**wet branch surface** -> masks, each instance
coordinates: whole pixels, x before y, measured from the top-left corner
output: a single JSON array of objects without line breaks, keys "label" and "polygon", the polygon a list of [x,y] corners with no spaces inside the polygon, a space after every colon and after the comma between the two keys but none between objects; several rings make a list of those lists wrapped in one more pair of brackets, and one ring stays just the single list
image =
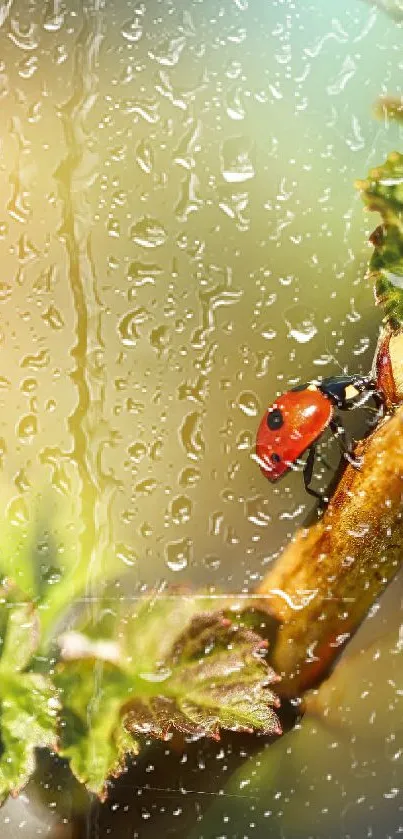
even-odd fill
[{"label": "wet branch surface", "polygon": [[402,502],[403,492],[403,406],[393,416],[385,418],[371,435],[357,445],[354,456],[364,459],[360,470],[348,465],[322,518],[309,528],[300,530],[261,584],[258,593],[263,596],[258,608],[270,614],[279,625],[271,655],[271,664],[283,678],[276,691],[284,696],[297,696],[324,678],[344,646],[399,568],[402,556],[403,530]]}]

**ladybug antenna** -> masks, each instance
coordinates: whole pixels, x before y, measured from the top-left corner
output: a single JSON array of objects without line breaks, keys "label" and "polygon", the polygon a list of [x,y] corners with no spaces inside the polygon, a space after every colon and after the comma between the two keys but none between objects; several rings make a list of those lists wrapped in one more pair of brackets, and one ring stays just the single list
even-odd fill
[{"label": "ladybug antenna", "polygon": [[348,375],[348,369],[347,364],[343,367],[338,359],[330,352],[326,342],[325,341],[325,346],[329,357],[341,371],[343,375]]}]

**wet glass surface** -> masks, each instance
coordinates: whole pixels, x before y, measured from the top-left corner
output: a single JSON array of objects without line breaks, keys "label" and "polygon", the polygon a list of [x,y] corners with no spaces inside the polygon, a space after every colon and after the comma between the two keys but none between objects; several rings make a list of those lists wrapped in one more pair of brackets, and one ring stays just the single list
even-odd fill
[{"label": "wet glass surface", "polygon": [[[0,239],[2,274],[0,281],[0,457],[3,504],[17,521],[29,515],[26,499],[33,489],[62,501],[79,552],[90,557],[116,544],[125,578],[115,595],[133,599],[157,584],[201,587],[209,592],[251,592],[312,507],[298,472],[270,487],[252,458],[261,413],[277,394],[312,378],[344,371],[366,374],[370,368],[380,320],[365,273],[370,252],[366,238],[376,222],[365,215],[353,181],[403,143],[402,129],[374,120],[373,105],[378,95],[401,94],[401,28],[382,10],[359,0],[269,0],[203,0],[48,2],[9,0],[0,7]],[[309,717],[277,743],[269,760],[261,741],[225,736],[219,745],[192,744],[185,752],[163,744],[144,752],[115,787],[108,802],[75,816],[74,791],[56,806],[57,766],[43,767],[50,792],[42,810],[34,786],[0,812],[0,837],[154,837],[158,830],[177,837],[376,837],[397,836],[401,830],[401,670],[394,673],[391,693],[388,664],[371,692],[378,713],[363,714],[357,743],[347,721],[340,727]],[[401,655],[399,628],[400,591],[398,578],[351,646],[369,666],[363,670],[363,699],[357,694],[347,716],[359,719],[377,638],[386,663]],[[358,435],[365,427],[365,411],[351,421]],[[327,457],[335,468],[338,450],[329,442]],[[87,591],[92,594],[91,560]]]}]

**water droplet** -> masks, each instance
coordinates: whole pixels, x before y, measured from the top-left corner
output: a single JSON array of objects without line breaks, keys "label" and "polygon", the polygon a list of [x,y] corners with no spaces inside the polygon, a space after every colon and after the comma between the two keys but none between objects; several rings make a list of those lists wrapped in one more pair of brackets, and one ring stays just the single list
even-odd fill
[{"label": "water droplet", "polygon": [[324,353],[319,356],[313,359],[313,364],[317,366],[325,366],[330,363],[332,362],[332,357],[328,354]]},{"label": "water droplet", "polygon": [[123,38],[131,43],[137,42],[141,39],[143,32],[143,28],[141,23],[137,14],[135,14],[134,17],[126,21],[123,25],[121,31]]},{"label": "water droplet", "polygon": [[361,318],[361,317],[360,313],[356,311],[354,298],[351,298],[350,301],[351,307],[351,311],[347,314],[347,318],[350,322],[354,323],[358,322]]},{"label": "water droplet", "polygon": [[38,421],[36,415],[32,414],[28,414],[22,417],[18,425],[17,434],[21,441],[25,443],[31,443],[33,439],[38,432]]},{"label": "water droplet", "polygon": [[138,558],[133,549],[124,544],[120,544],[116,546],[116,554],[117,558],[121,560],[124,564],[130,567],[134,566],[138,560]]},{"label": "water droplet", "polygon": [[143,307],[129,312],[118,322],[118,330],[122,343],[126,346],[131,347],[135,346],[137,341],[140,336],[138,331],[137,326],[145,322],[148,318],[148,313]]},{"label": "water droplet", "polygon": [[143,521],[139,528],[139,532],[140,534],[143,538],[147,538],[151,537],[153,533],[153,529],[149,522]]},{"label": "water droplet", "polygon": [[227,40],[232,43],[239,44],[244,43],[246,36],[246,29],[242,27],[237,27],[233,26],[232,28],[231,26],[227,35]]},{"label": "water droplet", "polygon": [[150,458],[156,462],[161,460],[162,456],[163,442],[162,438],[157,438],[152,444],[150,448]]},{"label": "water droplet", "polygon": [[187,537],[187,538],[177,541],[168,543],[165,549],[166,559],[166,564],[170,570],[177,572],[187,568],[191,560],[193,548],[193,544],[191,539]]},{"label": "water droplet", "polygon": [[195,468],[191,467],[186,467],[181,473],[179,479],[179,484],[184,488],[190,488],[196,485],[200,479],[201,476],[199,471]]},{"label": "water droplet", "polygon": [[345,87],[350,78],[355,74],[357,67],[356,63],[350,55],[347,55],[340,70],[338,75],[332,84],[327,85],[326,92],[332,96],[340,94]]},{"label": "water droplet", "polygon": [[7,517],[11,524],[17,526],[29,524],[29,515],[28,508],[25,501],[20,495],[10,500],[6,510]]},{"label": "water droplet", "polygon": [[214,571],[219,569],[221,565],[221,561],[219,557],[215,555],[208,555],[204,557],[203,562],[204,566],[208,569]]},{"label": "water droplet", "polygon": [[221,156],[222,174],[224,179],[229,183],[240,183],[249,180],[254,177],[255,173],[254,165],[251,158],[252,150],[252,143],[250,139],[246,137],[235,137],[225,140],[222,145]]},{"label": "water droplet", "polygon": [[60,570],[55,568],[49,568],[47,569],[42,569],[41,574],[42,577],[47,586],[48,585],[51,586],[56,585],[60,582],[62,578],[62,574]]},{"label": "water droplet", "polygon": [[138,483],[135,487],[135,493],[141,495],[146,496],[151,495],[153,491],[157,488],[158,485],[156,480],[150,478]]},{"label": "water droplet", "polygon": [[186,38],[183,36],[165,38],[156,48],[155,50],[149,50],[149,56],[155,60],[159,64],[163,66],[172,67],[176,65],[186,44]]},{"label": "water droplet", "polygon": [[288,312],[284,315],[284,319],[289,331],[289,336],[301,344],[307,343],[313,339],[318,332],[318,330],[314,322],[314,317],[311,312],[302,306],[296,306],[286,311]]},{"label": "water droplet", "polygon": [[151,345],[156,351],[160,357],[168,347],[170,343],[170,331],[168,327],[164,325],[161,325],[153,330],[150,334],[150,341]]},{"label": "water droplet", "polygon": [[65,11],[60,8],[62,4],[58,3],[47,3],[46,6],[45,17],[42,25],[45,30],[52,32],[58,31],[62,28],[64,21]]},{"label": "water droplet", "polygon": [[179,400],[187,400],[198,403],[203,403],[207,397],[209,392],[209,382],[206,376],[201,376],[194,382],[184,382],[179,385],[177,391]]},{"label": "water droplet", "polygon": [[192,503],[190,499],[184,495],[180,495],[173,499],[170,512],[173,520],[175,524],[183,524],[190,520],[192,508]]},{"label": "water droplet", "polygon": [[152,148],[149,142],[144,139],[138,144],[136,151],[136,160],[138,164],[143,171],[148,174],[152,171],[153,165],[153,155]]},{"label": "water droplet", "polygon": [[366,352],[370,346],[371,342],[369,337],[362,337],[354,345],[352,351],[355,356],[358,356]]},{"label": "water droplet", "polygon": [[239,86],[233,86],[228,92],[226,99],[226,107],[228,115],[231,119],[236,120],[243,120],[245,117],[245,109],[243,105],[241,97],[243,92]]},{"label": "water droplet", "polygon": [[12,293],[12,287],[8,283],[2,282],[0,284],[0,302],[4,302],[8,299],[9,299]]},{"label": "water droplet", "polygon": [[129,446],[128,451],[129,457],[137,463],[138,463],[144,458],[147,453],[147,447],[143,442],[139,441],[133,443]]},{"label": "water droplet", "polygon": [[64,63],[68,59],[69,55],[67,48],[64,44],[56,45],[56,46],[53,52],[53,59],[55,63],[59,65]]},{"label": "water droplet", "polygon": [[59,330],[63,328],[64,324],[64,320],[62,315],[60,311],[54,306],[50,305],[47,310],[43,313],[42,318],[47,325],[54,330]]},{"label": "water droplet", "polygon": [[21,77],[25,79],[30,79],[36,72],[38,68],[38,56],[32,55],[21,60],[18,66],[18,72]]},{"label": "water droplet", "polygon": [[253,444],[253,437],[250,431],[242,431],[238,436],[236,443],[237,449],[242,450],[247,450],[251,448]]},{"label": "water droplet", "polygon": [[147,263],[142,263],[137,261],[130,264],[127,275],[128,280],[133,283],[137,287],[141,287],[148,284],[155,285],[156,278],[162,271],[161,267],[155,264]]},{"label": "water droplet", "polygon": [[22,493],[27,491],[32,487],[24,469],[20,469],[14,479],[15,486],[21,494]]},{"label": "water droplet", "polygon": [[224,522],[224,516],[221,511],[217,511],[210,514],[209,519],[209,535],[218,536],[221,532],[222,527]]},{"label": "water droplet", "polygon": [[225,542],[230,545],[236,545],[240,543],[240,538],[233,527],[229,526],[227,530],[225,538]]},{"label": "water droplet", "polygon": [[136,415],[141,414],[144,410],[145,406],[142,402],[132,399],[131,397],[126,400],[126,409],[128,413]]},{"label": "water droplet", "polygon": [[19,365],[23,368],[27,368],[36,371],[48,366],[50,360],[50,356],[49,351],[44,349],[35,354],[24,356]]},{"label": "water droplet", "polygon": [[245,501],[245,508],[247,519],[254,524],[260,527],[266,527],[271,520],[271,516],[268,510],[271,501],[266,497],[258,495]]},{"label": "water droplet", "polygon": [[147,248],[152,248],[160,246],[165,243],[167,236],[166,230],[160,222],[152,218],[145,217],[131,227],[130,234],[132,241],[141,246]]},{"label": "water droplet", "polygon": [[257,416],[260,410],[260,403],[257,397],[254,393],[249,391],[244,391],[246,392],[241,393],[238,399],[238,404],[240,409],[245,415],[250,416]]},{"label": "water droplet", "polygon": [[180,429],[180,438],[187,455],[191,460],[200,460],[205,450],[205,445],[201,429],[201,416],[198,412],[194,412],[187,415],[184,420]]},{"label": "water droplet", "polygon": [[108,235],[113,238],[119,238],[120,236],[120,227],[119,223],[117,219],[112,218],[108,220],[106,227]]},{"label": "water droplet", "polygon": [[[161,667],[158,671],[152,672],[140,672],[139,677],[145,681],[153,683],[159,683],[163,682],[169,678],[172,674],[172,670],[166,667]],[[143,819],[145,816],[143,812]]]},{"label": "water droplet", "polygon": [[277,335],[277,331],[273,328],[269,326],[264,326],[261,332],[262,337],[266,339],[267,340],[273,340]]}]

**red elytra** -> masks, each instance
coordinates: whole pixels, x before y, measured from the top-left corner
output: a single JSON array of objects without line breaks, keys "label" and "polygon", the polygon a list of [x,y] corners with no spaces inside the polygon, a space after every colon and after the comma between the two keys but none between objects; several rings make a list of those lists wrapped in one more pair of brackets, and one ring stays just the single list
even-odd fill
[{"label": "red elytra", "polygon": [[264,475],[272,482],[277,480],[290,470],[291,466],[320,436],[328,426],[333,416],[333,404],[319,389],[307,387],[300,390],[287,392],[280,397],[268,408],[263,417],[257,432],[256,447],[257,460]]}]

